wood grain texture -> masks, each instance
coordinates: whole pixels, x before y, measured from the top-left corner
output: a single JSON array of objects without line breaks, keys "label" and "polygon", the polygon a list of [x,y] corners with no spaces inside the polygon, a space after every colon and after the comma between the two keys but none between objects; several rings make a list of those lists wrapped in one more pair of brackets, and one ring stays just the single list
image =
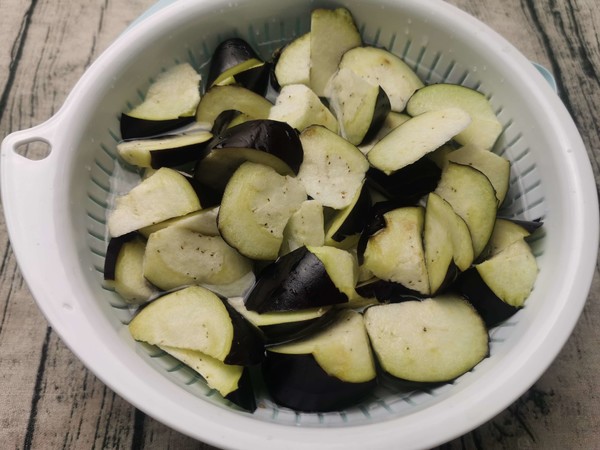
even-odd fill
[{"label": "wood grain texture", "polygon": [[[210,449],[214,448],[172,430],[137,410],[111,391],[78,361],[51,329],[37,308],[20,274],[8,241],[3,215],[0,220],[0,440],[2,449],[47,449]],[[154,0],[89,0],[85,2],[66,0],[0,0],[0,136],[41,123],[56,112],[80,76],[90,64],[131,21],[152,4]],[[555,362],[534,386],[504,412],[472,432],[439,447],[445,449],[600,449],[600,386],[597,375],[600,365],[600,270],[597,266],[589,301],[573,334]],[[509,40],[529,58],[545,65],[555,74],[562,99],[572,115],[585,141],[598,186],[600,182],[600,132],[597,123],[600,116],[600,7],[596,0],[449,0],[455,5],[482,20]]]}]

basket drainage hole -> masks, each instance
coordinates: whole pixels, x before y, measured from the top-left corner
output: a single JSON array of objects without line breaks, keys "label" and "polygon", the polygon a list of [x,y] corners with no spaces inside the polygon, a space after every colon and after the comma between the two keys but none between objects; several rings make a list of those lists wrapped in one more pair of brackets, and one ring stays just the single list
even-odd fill
[{"label": "basket drainage hole", "polygon": [[30,160],[36,161],[45,159],[51,152],[51,146],[48,142],[41,140],[34,140],[22,144],[18,146],[14,149],[16,153]]}]

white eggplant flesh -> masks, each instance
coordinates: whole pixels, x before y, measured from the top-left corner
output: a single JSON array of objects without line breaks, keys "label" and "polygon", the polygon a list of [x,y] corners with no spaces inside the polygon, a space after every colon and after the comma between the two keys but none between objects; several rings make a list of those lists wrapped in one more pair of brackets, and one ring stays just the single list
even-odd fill
[{"label": "white eggplant flesh", "polygon": [[415,162],[427,154],[432,152],[450,140],[468,126],[471,121],[469,114],[462,109],[453,107],[445,109],[426,112],[407,121],[395,129],[373,146],[367,156],[371,165],[389,175],[394,172]]},{"label": "white eggplant flesh", "polygon": [[239,365],[234,365],[226,364],[201,352],[192,350],[163,345],[159,347],[167,353],[191,368],[203,377],[209,387],[218,391],[224,397],[238,389],[238,383],[242,375],[244,367]]},{"label": "white eggplant flesh", "polygon": [[498,204],[496,194],[490,181],[484,174],[471,166],[449,163],[442,172],[442,176],[435,193],[448,202],[454,210],[466,223],[472,239],[474,258],[478,257],[487,245],[493,231]]},{"label": "white eggplant flesh", "polygon": [[393,304],[377,305],[367,309],[364,316],[367,330],[376,356],[383,369],[392,376],[405,380],[417,382],[430,383],[450,381],[467,372],[487,356],[489,351],[488,333],[483,321],[472,306],[462,296],[444,295],[420,301],[407,301]]},{"label": "white eggplant flesh", "polygon": [[167,168],[161,168],[149,177],[143,180],[126,194],[116,198],[114,208],[108,218],[108,227],[110,235],[114,237],[123,235],[128,233],[175,217],[182,216],[201,209],[201,204],[195,191],[185,176],[174,170]]},{"label": "white eggplant flesh", "polygon": [[470,145],[460,148],[447,154],[447,160],[453,162],[472,166],[482,172],[490,181],[495,190],[499,205],[501,205],[505,198],[508,191],[510,178],[510,164],[509,160],[490,151]]},{"label": "white eggplant flesh", "polygon": [[127,113],[128,116],[146,120],[152,120],[156,121],[174,119],[184,116],[193,116],[200,101],[200,86],[201,77],[189,63],[182,63],[160,74],[147,90],[144,101]]},{"label": "white eggplant flesh", "polygon": [[336,209],[341,209],[349,205],[362,185],[369,166],[368,162],[364,155],[354,146],[341,137],[321,126],[311,126],[303,131],[300,136],[304,152],[304,159],[299,171],[298,177],[305,187],[307,194],[314,199],[320,201],[323,205]]},{"label": "white eggplant flesh", "polygon": [[466,111],[472,118],[471,125],[455,137],[456,141],[463,145],[472,145],[487,150],[491,150],[504,129],[487,98],[481,92],[459,85],[441,83],[429,85],[417,91],[411,98],[407,104],[407,113],[412,116],[423,114],[428,111],[443,109],[450,107],[458,107]]},{"label": "white eggplant flesh", "polygon": [[208,290],[197,286],[192,286],[166,295],[154,301],[140,311],[132,320],[129,325],[129,331],[134,339],[158,346],[166,346],[202,352],[220,361],[224,361],[230,352],[234,334],[233,323],[225,306],[221,299]]},{"label": "white eggplant flesh", "polygon": [[337,69],[343,54],[348,50],[362,45],[362,39],[350,12],[344,8],[338,8],[332,10],[319,8],[312,11],[311,15],[310,38],[310,87],[319,96],[324,96],[327,84]]},{"label": "white eggplant flesh", "polygon": [[310,31],[293,40],[282,49],[274,69],[276,80],[281,87],[294,84],[302,84],[308,86],[310,82]]},{"label": "white eggplant flesh", "polygon": [[283,241],[283,231],[291,215],[300,208],[301,204],[306,200],[306,192],[302,184],[295,178],[279,175],[272,168],[250,162],[246,162],[239,167],[230,180],[226,187],[218,216],[218,226],[221,234],[227,243],[249,258],[260,260],[276,260]]},{"label": "white eggplant flesh", "polygon": [[324,105],[316,94],[308,87],[302,84],[291,84],[283,87],[276,99],[275,104],[270,110],[268,119],[285,122],[299,131],[303,131],[306,128],[312,125],[321,125],[336,133],[339,129],[338,121],[329,109]]},{"label": "white eggplant flesh", "polygon": [[381,86],[389,98],[392,111],[403,112],[409,99],[418,89],[423,88],[423,83],[413,70],[402,59],[382,48],[362,46],[351,49],[344,54],[338,68],[351,70],[356,74],[374,86]]},{"label": "white eggplant flesh", "polygon": [[168,290],[187,285],[198,284],[225,285],[235,282],[252,271],[252,262],[240,254],[226,243],[220,236],[205,236],[189,229],[178,227],[168,227],[151,234],[147,242],[144,263],[144,276],[153,284],[164,290]]},{"label": "white eggplant flesh", "polygon": [[405,207],[392,210],[384,214],[385,227],[369,237],[364,253],[363,267],[380,279],[401,284],[407,288],[425,295],[429,294],[430,290],[422,240],[424,221],[424,211],[422,207]]}]

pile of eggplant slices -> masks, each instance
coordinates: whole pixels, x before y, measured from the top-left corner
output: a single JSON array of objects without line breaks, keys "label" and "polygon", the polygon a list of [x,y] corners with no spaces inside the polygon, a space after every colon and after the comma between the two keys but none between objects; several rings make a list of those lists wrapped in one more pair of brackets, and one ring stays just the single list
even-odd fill
[{"label": "pile of eggplant slices", "polygon": [[382,379],[413,390],[451,381],[474,367],[489,354],[488,330],[522,308],[533,287],[539,269],[526,238],[542,224],[500,218],[497,214],[509,187],[510,162],[491,151],[503,128],[485,96],[464,86],[441,83],[426,86],[407,64],[385,49],[364,44],[348,9],[312,10],[310,31],[287,44],[265,62],[244,39],[226,39],[214,51],[206,84],[191,64],[181,63],[161,73],[151,83],[142,102],[121,115],[122,141],[117,146],[121,162],[141,174],[139,184],[115,200],[107,221],[110,238],[105,265],[105,279],[136,311],[128,327],[133,339],[154,345],[199,373],[210,387],[244,410],[254,411],[258,398],[269,398],[280,406],[307,412],[337,411],[362,402]]}]

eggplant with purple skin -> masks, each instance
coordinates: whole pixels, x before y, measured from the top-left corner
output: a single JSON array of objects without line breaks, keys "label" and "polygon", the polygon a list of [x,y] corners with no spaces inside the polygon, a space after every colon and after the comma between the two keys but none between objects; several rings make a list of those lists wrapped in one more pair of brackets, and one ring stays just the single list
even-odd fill
[{"label": "eggplant with purple skin", "polygon": [[327,225],[327,230],[325,234],[325,244],[328,245],[345,249],[355,247],[358,242],[360,235],[367,224],[371,207],[371,197],[367,187],[364,183],[363,186],[356,194],[351,204],[345,208],[336,212]]},{"label": "eggplant with purple skin", "polygon": [[204,126],[212,129],[216,120],[223,111],[237,110],[253,119],[267,119],[272,106],[271,102],[262,96],[242,86],[230,84],[231,85],[216,85],[212,87],[205,93],[200,102],[196,111],[196,121]]},{"label": "eggplant with purple skin", "polygon": [[105,261],[104,278],[127,303],[132,305],[143,304],[158,293],[158,289],[145,278],[143,272],[143,268],[146,242],[141,236],[131,232],[130,234],[110,240]]},{"label": "eggplant with purple skin", "polygon": [[489,354],[489,341],[488,332],[482,319],[471,305],[462,297],[455,295],[444,295],[433,298],[390,304],[372,306],[365,311],[364,316],[365,325],[378,362],[384,371],[394,377],[411,382],[420,383],[436,383],[450,381],[470,370]]},{"label": "eggplant with purple skin", "polygon": [[441,169],[433,162],[426,158],[422,158],[417,161],[389,175],[373,167],[368,170],[366,175],[368,185],[375,190],[390,200],[395,200],[407,204],[412,204],[417,202],[420,198],[436,189],[441,176]]},{"label": "eggplant with purple skin", "polygon": [[380,279],[401,284],[407,288],[425,295],[430,293],[429,283],[422,240],[422,236],[424,221],[424,209],[420,207],[405,207],[392,210],[383,214],[384,227],[369,236],[362,256],[364,268]]},{"label": "eggplant with purple skin", "polygon": [[167,294],[153,301],[139,311],[129,324],[129,331],[134,339],[153,345],[185,349],[202,353],[226,364],[246,366],[260,363],[264,357],[264,342],[261,332],[244,318],[221,297],[207,289],[199,286],[191,286]]},{"label": "eggplant with purple skin", "polygon": [[529,246],[523,238],[519,238],[488,259],[476,265],[465,272],[460,276],[455,284],[457,290],[468,299],[479,312],[488,326],[492,327],[512,316],[523,307],[534,286],[538,271],[536,260]]},{"label": "eggplant with purple skin", "polygon": [[160,348],[168,354],[175,358],[201,375],[209,387],[215,390],[226,399],[245,410],[252,412],[256,409],[256,401],[248,367],[237,365],[226,364],[201,352],[182,348],[171,347],[163,344]]},{"label": "eggplant with purple skin", "polygon": [[341,310],[334,323],[312,336],[302,340],[269,348],[262,370],[266,388],[276,404],[299,411],[318,412],[336,411],[354,405],[372,391],[376,383],[376,374],[373,356],[361,314],[351,310]]},{"label": "eggplant with purple skin", "polygon": [[271,68],[270,64],[264,62],[250,45],[244,40],[240,38],[229,38],[219,44],[213,53],[211,60],[207,84],[210,87],[217,85],[236,83],[262,95],[265,93],[268,84]]},{"label": "eggplant with purple skin", "polygon": [[335,318],[337,314],[335,309],[330,306],[318,307],[293,311],[280,311],[260,313],[248,310],[245,305],[243,297],[237,297],[228,299],[229,304],[248,320],[262,331],[265,337],[265,346],[271,346],[281,344],[304,338],[323,328],[332,322]]},{"label": "eggplant with purple skin", "polygon": [[294,311],[337,304],[345,304],[357,297],[354,288],[358,274],[352,257],[348,252],[330,247],[301,247],[279,258],[267,267],[259,274],[257,282],[246,298],[245,305],[248,310],[260,313],[279,311]]},{"label": "eggplant with purple skin", "polygon": [[333,76],[328,85],[327,97],[340,125],[341,135],[352,144],[357,145],[372,140],[383,124],[391,109],[389,98],[383,89],[378,84],[372,84],[349,69],[342,68]]},{"label": "eggplant with purple skin", "polygon": [[249,161],[270,166],[282,175],[288,175],[297,174],[303,159],[303,149],[297,132],[286,123],[264,119],[262,120],[251,120],[227,129],[215,137],[210,143],[206,156],[199,160],[195,168],[194,177],[203,183],[218,189],[223,189],[237,168],[245,161]]},{"label": "eggplant with purple skin", "polygon": [[205,156],[208,151],[208,145],[213,136],[210,132],[202,131],[191,134],[172,135],[149,139],[140,139],[124,141],[117,145],[117,150],[121,158],[130,164],[139,167],[157,169],[161,167],[177,167],[191,162],[195,162]]},{"label": "eggplant with purple skin", "polygon": [[145,138],[162,134],[178,129],[193,122],[197,107],[200,101],[200,76],[189,64],[185,63],[176,66],[160,74],[148,89],[143,102],[121,116],[120,123],[121,138],[125,140]]}]

